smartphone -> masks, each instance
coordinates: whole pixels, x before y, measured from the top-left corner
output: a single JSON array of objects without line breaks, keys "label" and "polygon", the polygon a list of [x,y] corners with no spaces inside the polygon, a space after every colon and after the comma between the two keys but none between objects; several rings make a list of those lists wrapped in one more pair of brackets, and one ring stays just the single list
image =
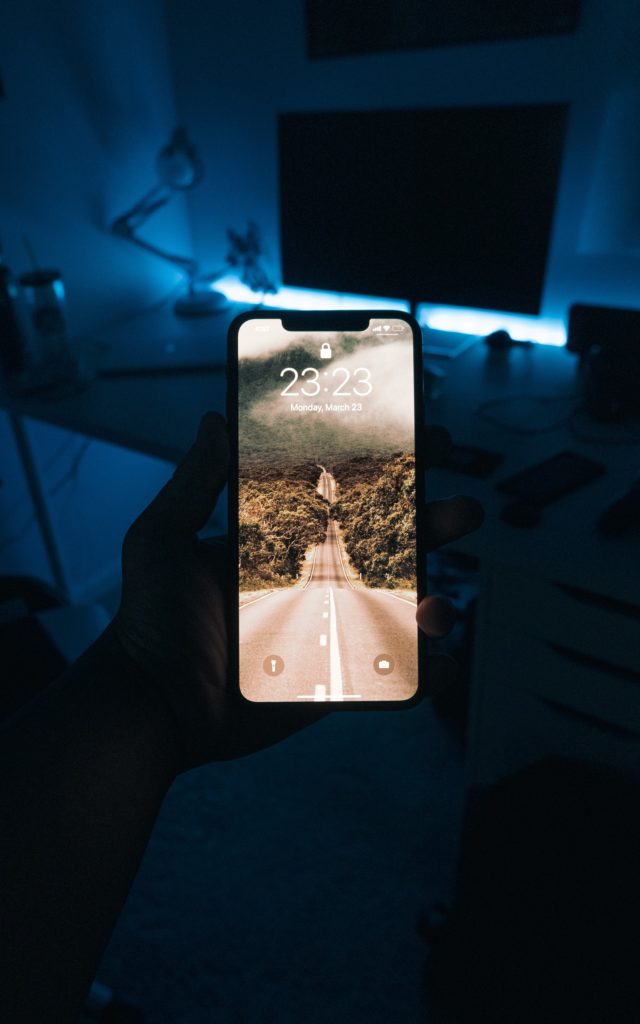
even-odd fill
[{"label": "smartphone", "polygon": [[413,317],[397,311],[290,312],[257,310],[235,318],[228,333],[228,417],[231,439],[229,522],[236,587],[230,618],[230,662],[246,701],[271,703],[330,702],[343,708],[409,706],[419,699],[424,681],[424,639],[415,626],[416,605],[425,592],[426,557],[421,543],[424,477],[421,461],[423,424],[421,331]]}]

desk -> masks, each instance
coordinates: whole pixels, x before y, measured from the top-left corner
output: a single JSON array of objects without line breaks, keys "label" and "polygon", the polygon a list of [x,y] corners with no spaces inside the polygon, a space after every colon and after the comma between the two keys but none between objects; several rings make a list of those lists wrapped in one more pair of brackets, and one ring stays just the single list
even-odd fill
[{"label": "desk", "polygon": [[[447,375],[440,397],[427,400],[427,420],[448,426],[457,442],[502,451],[505,462],[485,481],[441,470],[429,473],[428,492],[431,499],[459,492],[478,496],[487,510],[487,522],[478,533],[457,543],[453,548],[478,558],[481,571],[481,592],[477,609],[469,737],[468,782],[484,783],[545,753],[566,753],[603,759],[632,770],[640,763],[640,639],[640,536],[611,540],[599,536],[595,524],[598,514],[638,475],[637,445],[578,440],[566,424],[537,434],[517,434],[478,416],[478,405],[510,395],[542,396],[558,400],[541,408],[548,419],[561,418],[579,398],[580,386],[575,359],[563,350],[538,346],[496,355],[479,343],[454,360],[440,362]],[[84,393],[60,402],[19,401],[9,404],[10,411],[176,462],[191,443],[202,412],[224,407],[224,373],[200,371],[172,376],[96,379]],[[517,529],[500,521],[499,512],[506,499],[495,490],[493,481],[566,448],[602,461],[608,470],[602,477],[544,509],[542,524],[531,530]],[[601,428],[592,422],[586,426],[595,436]],[[220,337],[214,343],[223,351]]]},{"label": "desk", "polygon": [[[580,400],[581,388],[576,358],[560,348],[542,346],[491,355],[481,343],[453,362],[441,364],[448,374],[441,397],[426,401],[427,421],[448,426],[457,443],[480,446],[504,454],[504,461],[486,481],[438,469],[429,474],[428,488],[431,498],[462,491],[476,497],[485,505],[487,516],[483,529],[455,546],[482,559],[499,558],[517,569],[527,570],[534,566],[540,573],[558,574],[575,585],[595,588],[614,597],[638,600],[639,586],[637,573],[630,570],[634,557],[636,566],[640,565],[640,536],[616,540],[601,538],[594,525],[599,513],[618,495],[624,492],[640,473],[640,423],[637,428],[637,443],[618,444],[580,440],[567,424],[539,433],[520,434],[478,416],[478,406],[513,395],[537,396],[558,400],[541,408],[550,420],[560,419]],[[607,467],[603,476],[546,507],[538,527],[527,529],[512,528],[500,520],[500,511],[509,498],[495,490],[494,482],[566,448],[601,462]],[[581,420],[581,425],[593,435],[624,437],[624,430]],[[493,414],[505,417],[507,410],[494,408]],[[536,426],[534,409],[530,421]]]},{"label": "desk", "polygon": [[[210,408],[223,413],[225,406],[225,372],[227,328],[233,317],[248,307],[230,304],[228,308],[216,316],[186,320],[175,317],[169,309],[156,310],[104,329],[77,343],[81,358],[96,375],[87,388],[74,396],[56,400],[30,398],[0,402],[17,415],[25,416],[133,450],[177,463],[193,441],[201,415]],[[158,367],[158,372],[125,372],[146,367]],[[122,374],[117,374],[117,368],[125,368]],[[112,375],[101,376],[103,369]]]},{"label": "desk", "polygon": [[[442,396],[427,402],[427,420],[448,425],[458,442],[503,452],[505,462],[485,481],[438,469],[429,474],[428,491],[432,499],[459,492],[475,495],[484,505],[488,516],[482,530],[452,546],[479,559],[481,591],[477,606],[467,765],[469,784],[484,784],[545,754],[557,754],[598,759],[637,773],[640,763],[640,534],[614,539],[601,537],[596,528],[597,516],[638,477],[640,443],[610,444],[578,439],[566,423],[542,433],[517,434],[478,416],[478,405],[510,395],[535,395],[558,400],[541,407],[544,416],[561,418],[580,397],[580,381],[575,359],[563,350],[539,347],[494,355],[480,343],[450,365]],[[494,488],[493,482],[566,448],[600,461],[607,467],[605,475],[544,509],[541,524],[532,529],[514,528],[500,520],[500,510],[508,499]],[[592,435],[623,434],[622,428],[609,428],[583,419],[580,425]],[[507,412],[494,406],[493,414]]]},{"label": "desk", "polygon": [[[117,532],[127,526],[126,509],[120,507],[120,519],[113,525],[110,556],[101,571],[96,564],[80,577],[90,580],[86,594],[76,573],[70,575],[64,535],[67,526],[60,523],[60,509],[54,510],[37,455],[33,450],[24,418],[56,427],[176,464],[194,441],[201,414],[210,409],[225,411],[225,382],[226,330],[231,318],[244,307],[231,306],[221,316],[182,324],[167,309],[150,313],[108,330],[100,331],[78,346],[83,360],[94,369],[145,364],[164,363],[163,372],[108,377],[96,376],[84,390],[63,399],[28,398],[16,399],[0,394],[0,408],[7,409],[49,564],[38,569],[43,575],[48,572],[61,594],[70,599],[94,600],[97,594],[116,585],[121,537]],[[139,512],[134,494],[129,501],[128,522]],[[168,362],[193,368],[170,374],[166,373]],[[145,496],[142,478],[136,491],[144,503],[154,491]],[[157,479],[158,474],[149,473],[147,464],[143,477]]]},{"label": "desk", "polygon": [[139,452],[177,463],[193,442],[200,418],[206,410],[224,411],[226,382],[224,370],[219,371],[184,373],[173,375],[97,378],[82,393],[56,401],[32,399],[5,400],[1,403],[8,411]]}]

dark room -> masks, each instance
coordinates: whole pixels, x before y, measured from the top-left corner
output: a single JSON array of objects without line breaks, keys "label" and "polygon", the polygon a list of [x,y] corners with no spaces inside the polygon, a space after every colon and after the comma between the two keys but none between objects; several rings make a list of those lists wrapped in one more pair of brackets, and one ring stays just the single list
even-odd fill
[{"label": "dark room", "polygon": [[640,223],[640,10],[635,0],[95,0],[6,0],[0,15],[0,1016],[9,1024],[636,1024],[640,1019]]}]

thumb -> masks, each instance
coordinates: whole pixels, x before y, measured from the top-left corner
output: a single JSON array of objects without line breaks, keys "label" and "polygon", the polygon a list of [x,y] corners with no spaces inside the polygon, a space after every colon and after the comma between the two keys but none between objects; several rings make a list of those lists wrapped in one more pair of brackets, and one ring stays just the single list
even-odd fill
[{"label": "thumb", "polygon": [[227,480],[229,449],[225,419],[216,413],[208,412],[201,419],[196,440],[176,469],[172,477],[148,507],[141,518],[163,528],[182,533],[194,533],[203,527],[214,509],[217,499]]}]

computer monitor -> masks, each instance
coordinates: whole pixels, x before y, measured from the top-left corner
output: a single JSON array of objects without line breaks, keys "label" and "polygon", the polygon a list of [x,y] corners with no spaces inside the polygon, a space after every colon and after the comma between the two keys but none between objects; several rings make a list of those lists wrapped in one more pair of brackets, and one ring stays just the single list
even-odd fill
[{"label": "computer monitor", "polygon": [[539,313],[568,113],[567,103],[538,105],[302,113],[282,113],[278,119],[279,178],[282,275],[284,284],[345,293],[386,296],[419,302],[535,314]]}]

